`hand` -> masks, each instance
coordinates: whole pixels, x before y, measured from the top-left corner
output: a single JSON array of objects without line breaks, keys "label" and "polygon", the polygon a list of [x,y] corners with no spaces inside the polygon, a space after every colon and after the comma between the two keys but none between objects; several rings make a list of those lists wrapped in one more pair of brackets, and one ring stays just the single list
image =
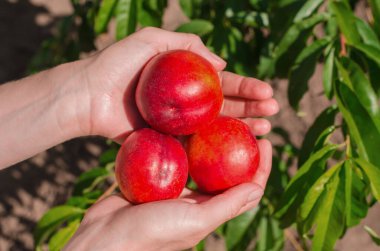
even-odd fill
[{"label": "hand", "polygon": [[[134,92],[140,72],[149,59],[161,52],[177,49],[184,49],[192,51],[206,58],[220,74],[222,82],[223,91],[226,97],[221,114],[236,117],[269,116],[275,114],[278,110],[277,102],[271,98],[273,93],[271,88],[268,84],[252,78],[246,78],[227,72],[222,72],[226,63],[208,50],[196,35],[176,33],[154,28],[146,28],[138,32],[100,52],[94,56],[84,61],[84,84],[75,86],[83,91],[76,91],[79,95],[80,103],[88,107],[78,116],[85,127],[85,134],[95,134],[122,141],[125,135],[138,128],[142,127],[144,123],[138,112],[134,98]],[[265,119],[243,119],[251,127],[254,134],[259,135],[268,133],[270,129],[270,123]]]},{"label": "hand", "polygon": [[186,188],[179,199],[154,202],[138,205],[132,205],[119,195],[113,195],[97,203],[89,209],[76,233],[65,248],[65,250],[142,250],[182,250],[194,246],[220,225],[229,220],[257,206],[263,193],[271,169],[272,151],[270,143],[266,140],[259,140],[261,159],[257,173],[252,183],[243,184],[230,189],[219,195],[213,196],[201,195]]}]

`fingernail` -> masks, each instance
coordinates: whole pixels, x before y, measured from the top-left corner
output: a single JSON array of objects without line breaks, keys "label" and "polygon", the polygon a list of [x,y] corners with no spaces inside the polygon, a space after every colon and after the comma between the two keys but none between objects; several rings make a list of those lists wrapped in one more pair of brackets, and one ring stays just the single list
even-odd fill
[{"label": "fingernail", "polygon": [[255,190],[249,194],[248,198],[248,202],[251,202],[260,198],[261,198],[261,197],[263,194],[263,190],[261,189],[257,189]]}]

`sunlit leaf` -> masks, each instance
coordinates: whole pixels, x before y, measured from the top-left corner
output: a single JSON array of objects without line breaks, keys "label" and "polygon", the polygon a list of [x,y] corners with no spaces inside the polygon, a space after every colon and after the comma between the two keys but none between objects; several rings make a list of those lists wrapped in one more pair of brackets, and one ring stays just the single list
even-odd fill
[{"label": "sunlit leaf", "polygon": [[368,226],[364,226],[364,228],[370,236],[372,240],[376,245],[380,246],[380,237],[373,229]]},{"label": "sunlit leaf", "polygon": [[72,221],[65,227],[61,229],[56,233],[52,236],[49,242],[49,250],[52,251],[58,251],[62,250],[67,243],[71,238],[79,227],[80,223],[79,219]]},{"label": "sunlit leaf", "polygon": [[194,20],[192,20],[188,23],[183,24],[176,29],[177,32],[192,33],[201,36],[208,34],[212,31],[214,27],[212,23],[206,20],[196,19]]},{"label": "sunlit leaf", "polygon": [[46,212],[37,224],[34,234],[35,245],[37,246],[41,243],[63,223],[67,220],[72,219],[76,217],[81,217],[85,211],[83,209],[66,205],[61,206],[55,207]]},{"label": "sunlit leaf", "polygon": [[118,3],[116,9],[116,39],[119,40],[127,36],[135,31],[137,22],[137,6],[136,1],[138,0],[118,0]]},{"label": "sunlit leaf", "polygon": [[332,0],[330,1],[329,2],[331,11],[334,13],[337,19],[338,25],[340,29],[344,35],[347,40],[348,43],[352,44],[356,44],[360,43],[360,36],[358,31],[356,27],[356,18],[354,14],[347,4],[345,2],[337,0]]},{"label": "sunlit leaf", "polygon": [[380,155],[378,152],[378,148],[380,144],[380,133],[377,128],[371,117],[359,101],[356,96],[349,88],[346,84],[337,81],[336,94],[338,106],[348,126],[350,135],[352,136],[352,140],[354,141],[358,148],[359,153],[364,159],[369,160],[376,165],[380,165]]},{"label": "sunlit leaf", "polygon": [[375,198],[379,201],[380,201],[380,166],[376,166],[365,160],[361,158],[356,158],[355,161],[364,171],[366,175],[370,182],[370,184],[371,190]]},{"label": "sunlit leaf", "polygon": [[112,15],[112,13],[116,5],[118,0],[105,0],[101,1],[100,9],[99,10],[95,20],[95,31],[98,35],[99,34],[105,31],[110,20]]},{"label": "sunlit leaf", "polygon": [[308,0],[310,1],[306,1],[304,5],[302,7],[298,12],[294,19],[294,22],[297,22],[312,15],[321,5],[324,1],[325,0]]}]

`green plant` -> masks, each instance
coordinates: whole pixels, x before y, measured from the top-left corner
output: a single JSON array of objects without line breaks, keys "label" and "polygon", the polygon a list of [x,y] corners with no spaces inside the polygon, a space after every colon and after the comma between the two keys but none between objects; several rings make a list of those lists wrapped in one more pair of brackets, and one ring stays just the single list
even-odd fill
[{"label": "green plant", "polygon": [[[367,215],[367,210],[380,200],[380,155],[377,150],[380,145],[380,112],[379,107],[380,79],[380,0],[369,0],[369,21],[356,17],[354,12],[357,1],[337,0],[266,0],[248,0],[244,1],[224,0],[180,0],[180,5],[190,21],[176,28],[178,32],[186,32],[198,34],[210,49],[227,60],[229,70],[245,75],[251,75],[269,79],[286,77],[289,81],[288,92],[289,102],[295,110],[299,110],[299,102],[308,90],[308,81],[313,74],[317,64],[323,62],[323,82],[324,94],[332,103],[317,118],[306,134],[301,148],[297,149],[289,143],[288,137],[280,127],[273,131],[283,137],[286,144],[276,146],[272,173],[263,200],[258,208],[230,221],[216,230],[216,234],[224,236],[228,250],[244,250],[249,247],[255,250],[282,250],[286,236],[290,239],[297,250],[333,250],[336,241],[343,236],[347,229],[358,224]],[[136,27],[151,26],[161,26],[163,13],[167,3],[163,0],[111,0],[78,2],[73,0],[74,14],[63,19],[56,36],[44,43],[40,51],[32,62],[30,70],[35,71],[78,58],[80,52],[94,49],[94,38],[105,30],[112,17],[116,19],[116,38],[120,39],[135,31]],[[107,177],[113,177],[113,162],[117,148],[112,148],[100,157],[101,167],[93,169],[81,175],[76,183],[73,194],[64,206],[59,206],[46,213],[37,226],[35,238],[37,248],[47,241],[51,250],[58,250],[76,230],[86,209],[96,201],[106,191]],[[288,167],[298,158],[298,170],[292,178],[288,173]],[[295,225],[300,241],[296,242],[288,229]],[[366,228],[375,243],[379,244],[379,237],[373,230]],[[334,134],[341,135],[341,142],[333,142],[330,137]],[[195,249],[203,250],[203,241]],[[73,21],[78,17],[83,21],[79,24]]]}]

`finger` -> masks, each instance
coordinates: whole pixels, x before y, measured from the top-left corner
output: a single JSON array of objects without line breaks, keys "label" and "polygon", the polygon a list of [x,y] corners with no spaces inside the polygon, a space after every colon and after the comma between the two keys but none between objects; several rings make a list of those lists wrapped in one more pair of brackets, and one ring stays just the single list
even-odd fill
[{"label": "finger", "polygon": [[264,135],[270,132],[271,128],[271,124],[268,120],[261,118],[246,118],[240,120],[242,121],[248,125],[251,131],[254,135],[260,135],[258,136]]},{"label": "finger", "polygon": [[157,50],[157,53],[166,51],[171,50],[181,49],[193,51],[206,59],[214,66],[217,71],[221,71],[226,67],[226,62],[222,59],[216,55],[211,52],[203,43],[199,36],[192,34],[173,32],[151,27],[147,27],[134,34],[136,35],[133,36],[139,38],[139,40],[147,43],[153,46],[153,48]]},{"label": "finger", "polygon": [[259,185],[264,188],[265,187],[270,174],[271,169],[272,165],[272,147],[271,143],[267,140],[265,139],[261,139],[263,140],[258,140],[258,143],[260,155],[260,161],[258,169],[253,179],[253,183],[255,183]]},{"label": "finger", "polygon": [[221,72],[222,82],[222,86],[223,92],[225,96],[239,97],[248,99],[259,100],[264,100],[273,97],[273,90],[271,86],[267,83],[257,79],[253,78],[245,77],[229,72]]},{"label": "finger", "polygon": [[237,216],[243,207],[247,204],[253,201],[260,199],[263,193],[263,189],[259,185],[251,183],[245,183],[232,188],[221,194],[213,197],[207,201],[200,204],[200,216],[202,221],[207,223],[206,226],[206,231],[211,232],[220,225],[229,220]]},{"label": "finger", "polygon": [[92,206],[88,209],[85,217],[87,221],[99,218],[114,212],[119,209],[123,207],[130,206],[131,204],[119,194],[115,194],[117,195],[112,195],[106,198],[99,201]]},{"label": "finger", "polygon": [[245,99],[229,98],[225,98],[222,110],[222,115],[230,116],[235,117],[241,117],[264,116],[270,116],[275,114],[278,112],[279,108],[278,104],[276,100],[272,98],[260,101],[249,101]]}]

